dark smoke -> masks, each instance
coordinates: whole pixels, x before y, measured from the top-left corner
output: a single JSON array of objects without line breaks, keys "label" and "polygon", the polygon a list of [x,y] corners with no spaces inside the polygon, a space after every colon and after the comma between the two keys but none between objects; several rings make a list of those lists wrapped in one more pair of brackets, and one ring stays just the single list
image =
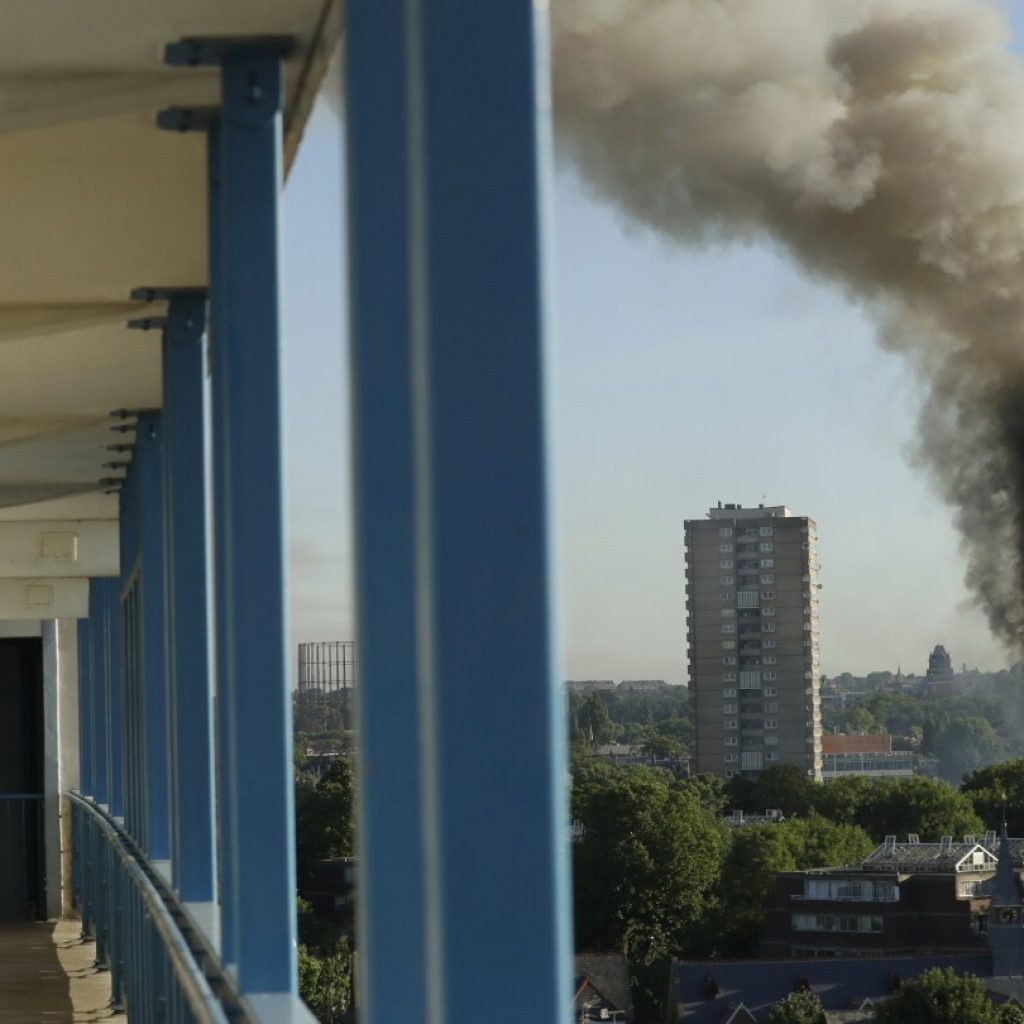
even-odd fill
[{"label": "dark smoke", "polygon": [[965,0],[702,0],[555,0],[552,15],[556,113],[560,147],[592,188],[637,219],[682,242],[702,244],[766,237],[781,243],[806,271],[837,284],[876,314],[882,342],[905,353],[928,387],[916,455],[952,507],[967,564],[966,580],[997,637],[1018,653],[1024,636],[1024,254],[1024,71],[1006,48],[1008,34],[999,13],[987,4]]}]

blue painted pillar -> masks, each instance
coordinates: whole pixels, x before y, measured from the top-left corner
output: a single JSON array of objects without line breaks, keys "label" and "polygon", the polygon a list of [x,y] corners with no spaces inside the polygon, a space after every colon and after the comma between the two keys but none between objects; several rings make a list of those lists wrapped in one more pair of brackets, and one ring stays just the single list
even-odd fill
[{"label": "blue painted pillar", "polygon": [[[92,798],[94,789],[93,760],[92,693],[91,653],[91,632],[89,619],[79,619],[77,625],[78,649],[79,746],[80,778],[80,792]],[[95,581],[89,580],[90,593]]]},{"label": "blue painted pillar", "polygon": [[140,538],[139,588],[140,592],[139,621],[141,654],[142,748],[145,781],[143,803],[145,849],[151,860],[167,860],[170,856],[170,822],[167,673],[166,668],[166,606],[163,441],[161,415],[152,411],[139,414],[135,461]]},{"label": "blue painted pillar", "polygon": [[[473,0],[409,0],[410,154],[413,402],[416,466],[419,659],[423,712],[429,1020],[434,1024],[489,1018],[507,1024],[522,1019],[522,1005],[495,1003],[514,963],[518,989],[529,994],[529,1016],[544,1021],[563,1020],[570,1004],[570,931],[563,705],[557,681],[551,586],[544,386],[545,336],[544,195],[548,176],[549,95],[544,3],[480,3]],[[501,704],[501,726],[495,724],[495,700]]]},{"label": "blue painted pillar", "polygon": [[120,492],[120,521],[121,575],[120,587],[123,648],[123,684],[125,704],[125,828],[139,843],[143,841],[142,791],[144,783],[144,773],[141,761],[142,737],[141,715],[142,711],[137,607],[138,601],[139,542],[137,485],[138,465],[134,462],[128,470]]},{"label": "blue painted pillar", "polygon": [[104,607],[103,580],[94,577],[90,580],[89,609],[90,696],[90,708],[92,743],[92,759],[93,797],[98,804],[107,805],[108,801],[109,768],[108,763],[109,753],[107,699],[106,646],[103,641]]},{"label": "blue painted pillar", "polygon": [[403,0],[377,0],[347,8],[344,52],[348,199],[351,392],[359,682],[359,883],[360,999],[363,1018],[373,1023],[426,1021],[426,949],[416,642],[412,395],[410,338],[407,173],[408,85],[404,53],[405,21]]},{"label": "blue painted pillar", "polygon": [[210,666],[209,602],[204,379],[205,291],[171,292],[163,342],[164,421],[168,551],[169,689],[174,729],[172,739],[172,882],[184,901],[209,902],[215,899],[213,703]]},{"label": "blue painted pillar", "polygon": [[285,549],[278,240],[281,167],[282,50],[227,50],[222,63],[220,284],[224,335],[215,342],[226,346],[228,405],[227,472],[217,515],[224,515],[227,621],[218,633],[226,651],[233,764],[230,780],[235,822],[235,947],[239,987],[243,993],[289,993],[297,991],[292,731],[289,685],[290,645],[285,594]]},{"label": "blue painted pillar", "polygon": [[178,66],[219,65],[222,70],[221,117],[210,138],[216,139],[219,188],[211,199],[218,208],[211,223],[211,308],[214,373],[224,377],[214,388],[213,422],[224,443],[214,474],[215,540],[222,592],[216,600],[218,663],[218,712],[224,724],[221,792],[227,790],[230,821],[222,841],[225,845],[223,936],[242,994],[290,995],[297,991],[291,710],[289,687],[290,654],[286,604],[278,238],[281,179],[282,66],[286,40],[237,40],[187,40],[167,48],[167,62]]},{"label": "blue painted pillar", "polygon": [[120,818],[124,816],[124,788],[125,776],[124,737],[125,713],[123,679],[123,651],[119,591],[119,580],[115,578],[106,578],[96,581],[102,592],[104,660],[106,675],[108,738],[109,755],[108,762],[108,798],[110,815]]},{"label": "blue painted pillar", "polygon": [[236,862],[239,847],[234,804],[234,760],[232,724],[235,718],[231,702],[232,692],[227,685],[229,658],[224,634],[228,621],[228,593],[227,518],[220,510],[227,493],[229,436],[229,368],[223,280],[226,267],[222,249],[221,129],[218,117],[208,127],[208,198],[210,287],[211,401],[211,420],[213,440],[212,471],[215,513],[213,526],[216,708],[216,748],[218,785],[219,887],[221,957],[226,964],[235,966],[237,883]]}]

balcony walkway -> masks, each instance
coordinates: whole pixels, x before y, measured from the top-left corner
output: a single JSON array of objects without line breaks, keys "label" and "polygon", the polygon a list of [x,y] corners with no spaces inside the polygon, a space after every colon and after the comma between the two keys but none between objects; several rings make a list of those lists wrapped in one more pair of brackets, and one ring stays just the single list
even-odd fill
[{"label": "balcony walkway", "polygon": [[[93,942],[83,943],[80,938],[80,921],[0,924],[0,1019],[5,1024],[57,1024],[101,1021],[115,1016],[110,1008],[110,974],[96,970],[93,965],[95,946]],[[127,1021],[126,1015],[116,1015],[119,1022]]]}]

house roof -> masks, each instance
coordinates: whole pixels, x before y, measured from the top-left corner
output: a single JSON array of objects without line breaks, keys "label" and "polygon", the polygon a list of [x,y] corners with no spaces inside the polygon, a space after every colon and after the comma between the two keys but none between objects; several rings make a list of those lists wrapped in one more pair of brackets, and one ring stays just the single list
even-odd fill
[{"label": "house roof", "polygon": [[886,753],[891,751],[891,737],[888,733],[839,735],[826,733],[822,735],[822,755],[836,754]]},{"label": "house roof", "polygon": [[[925,871],[952,872],[963,870],[969,864],[976,853],[981,854],[983,863],[977,866],[976,871],[993,870],[998,859],[998,845],[996,839],[976,841],[953,842],[950,836],[941,843],[897,843],[891,838],[878,847],[863,860],[862,866],[867,869],[880,869],[911,873]],[[1010,839],[1008,845],[1013,864],[1019,867],[1024,861],[1024,839]]]},{"label": "house roof", "polygon": [[633,1007],[628,964],[625,955],[620,953],[589,953],[575,956],[576,992],[577,996],[587,981],[601,995],[608,999],[617,1008],[625,1011],[628,1021],[633,1019]]},{"label": "house roof", "polygon": [[[987,977],[992,969],[989,954],[955,954],[945,956],[767,961],[735,961],[673,962],[673,979],[679,1021],[688,1024],[721,1024],[724,1009],[731,1012],[741,1004],[760,1021],[773,1005],[800,988],[803,981],[818,995],[826,1011],[850,1011],[859,1009],[867,998],[884,998],[892,993],[894,981],[912,978],[933,967],[952,967],[958,973]],[[712,977],[718,992],[717,998],[707,999],[708,982]]]}]

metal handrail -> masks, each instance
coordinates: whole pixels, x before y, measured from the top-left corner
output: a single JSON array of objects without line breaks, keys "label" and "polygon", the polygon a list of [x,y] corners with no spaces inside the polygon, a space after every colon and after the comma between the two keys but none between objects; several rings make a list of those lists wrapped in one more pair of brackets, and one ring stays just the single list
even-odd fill
[{"label": "metal handrail", "polygon": [[[124,869],[133,882],[153,925],[159,934],[190,1011],[198,1024],[230,1024],[222,1002],[214,991],[202,962],[218,963],[211,950],[198,942],[199,950],[188,944],[176,921],[185,917],[184,910],[172,892],[148,862],[135,843],[110,815],[90,799],[76,790],[67,795],[74,804],[89,814],[108,839],[110,848],[117,853]],[[244,1021],[249,1019],[235,997],[232,1001],[231,1021]],[[217,971],[218,988],[222,985],[233,992],[230,980],[223,971]]]}]

